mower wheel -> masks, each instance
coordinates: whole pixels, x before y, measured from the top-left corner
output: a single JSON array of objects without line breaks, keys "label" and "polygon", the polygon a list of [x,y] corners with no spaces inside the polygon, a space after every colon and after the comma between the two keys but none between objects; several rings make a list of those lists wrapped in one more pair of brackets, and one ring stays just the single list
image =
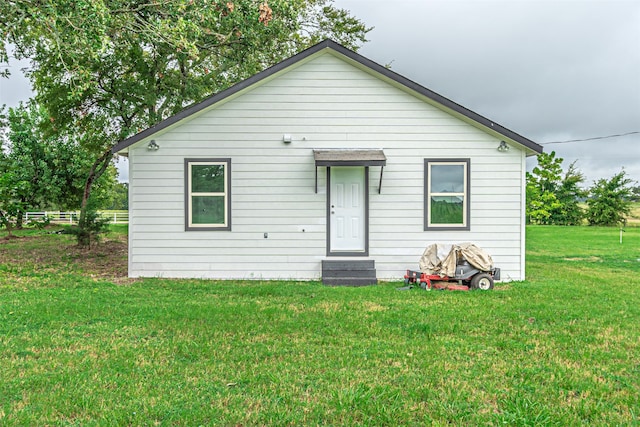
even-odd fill
[{"label": "mower wheel", "polygon": [[490,290],[494,288],[494,280],[489,274],[485,273],[479,273],[474,276],[471,280],[471,289],[484,290],[482,291]]}]

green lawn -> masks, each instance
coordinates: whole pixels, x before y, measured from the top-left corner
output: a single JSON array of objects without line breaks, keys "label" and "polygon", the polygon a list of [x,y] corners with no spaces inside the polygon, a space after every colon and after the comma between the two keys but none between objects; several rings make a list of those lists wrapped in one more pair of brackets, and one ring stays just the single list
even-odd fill
[{"label": "green lawn", "polygon": [[85,254],[72,247],[71,236],[42,234],[0,242],[0,425],[510,425],[639,425],[640,411],[640,228],[627,228],[620,245],[618,228],[528,227],[527,282],[498,284],[491,292],[398,291],[401,282],[358,288],[331,288],[308,282],[220,282],[189,280],[128,280],[120,277],[126,266],[123,229],[109,236],[101,249]]}]

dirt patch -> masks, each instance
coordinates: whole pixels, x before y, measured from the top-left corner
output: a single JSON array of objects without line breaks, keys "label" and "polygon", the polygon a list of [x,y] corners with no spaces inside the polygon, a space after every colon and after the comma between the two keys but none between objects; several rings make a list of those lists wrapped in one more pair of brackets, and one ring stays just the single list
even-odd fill
[{"label": "dirt patch", "polygon": [[127,278],[127,261],[128,251],[127,236],[116,236],[116,238],[106,239],[87,250],[76,245],[69,246],[66,251],[74,260],[81,270],[86,271],[89,277],[98,278]]},{"label": "dirt patch", "polygon": [[15,272],[44,271],[55,273],[75,273],[98,280],[107,280],[117,283],[128,283],[133,281],[127,277],[128,261],[128,239],[126,234],[110,233],[103,237],[100,242],[94,245],[89,249],[79,247],[73,236],[44,231],[43,234],[18,236],[10,239],[0,238],[0,264],[5,264],[11,267]]},{"label": "dirt patch", "polygon": [[7,235],[1,238],[0,239],[0,244],[3,243],[5,243],[14,239],[24,238],[22,237],[24,236],[9,235]]},{"label": "dirt patch", "polygon": [[563,260],[568,261],[574,261],[593,262],[601,262],[602,260],[600,257],[592,256],[588,257],[577,257],[567,258],[563,258]]}]

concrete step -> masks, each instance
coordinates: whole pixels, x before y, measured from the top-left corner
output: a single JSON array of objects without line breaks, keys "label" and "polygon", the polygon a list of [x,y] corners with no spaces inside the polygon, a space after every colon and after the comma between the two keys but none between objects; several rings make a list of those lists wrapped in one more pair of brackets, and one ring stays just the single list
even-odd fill
[{"label": "concrete step", "polygon": [[375,265],[375,260],[322,260],[322,280],[325,285],[334,286],[363,286],[377,284]]}]

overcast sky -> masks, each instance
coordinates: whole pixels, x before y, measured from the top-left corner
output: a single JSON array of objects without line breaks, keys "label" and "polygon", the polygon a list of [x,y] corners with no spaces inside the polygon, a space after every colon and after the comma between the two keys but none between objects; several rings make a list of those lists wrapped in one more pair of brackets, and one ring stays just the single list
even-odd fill
[{"label": "overcast sky", "polygon": [[[359,53],[380,64],[391,64],[393,70],[442,95],[538,143],[589,138],[640,131],[640,1],[580,1],[520,1],[341,0],[336,0],[336,5],[348,10],[374,28]],[[631,135],[591,141],[544,145],[546,151],[555,150],[558,156],[564,158],[564,169],[574,160],[587,179],[587,185],[600,178],[610,178],[624,167],[630,178],[640,182],[640,133]]]},{"label": "overcast sky", "polygon": [[[335,0],[336,6],[347,9],[374,29],[359,53],[382,65],[390,64],[394,71],[526,137],[544,145],[547,152],[553,150],[564,159],[564,169],[574,160],[587,179],[586,185],[599,178],[610,178],[624,167],[630,178],[640,182],[640,133],[599,140],[545,145],[546,142],[590,138],[640,131],[640,1],[602,0],[510,1],[354,0]],[[28,82],[16,76],[9,81],[0,78],[0,104],[16,105],[19,99],[26,100],[30,94]],[[18,76],[21,64],[13,64],[11,71]]]}]

